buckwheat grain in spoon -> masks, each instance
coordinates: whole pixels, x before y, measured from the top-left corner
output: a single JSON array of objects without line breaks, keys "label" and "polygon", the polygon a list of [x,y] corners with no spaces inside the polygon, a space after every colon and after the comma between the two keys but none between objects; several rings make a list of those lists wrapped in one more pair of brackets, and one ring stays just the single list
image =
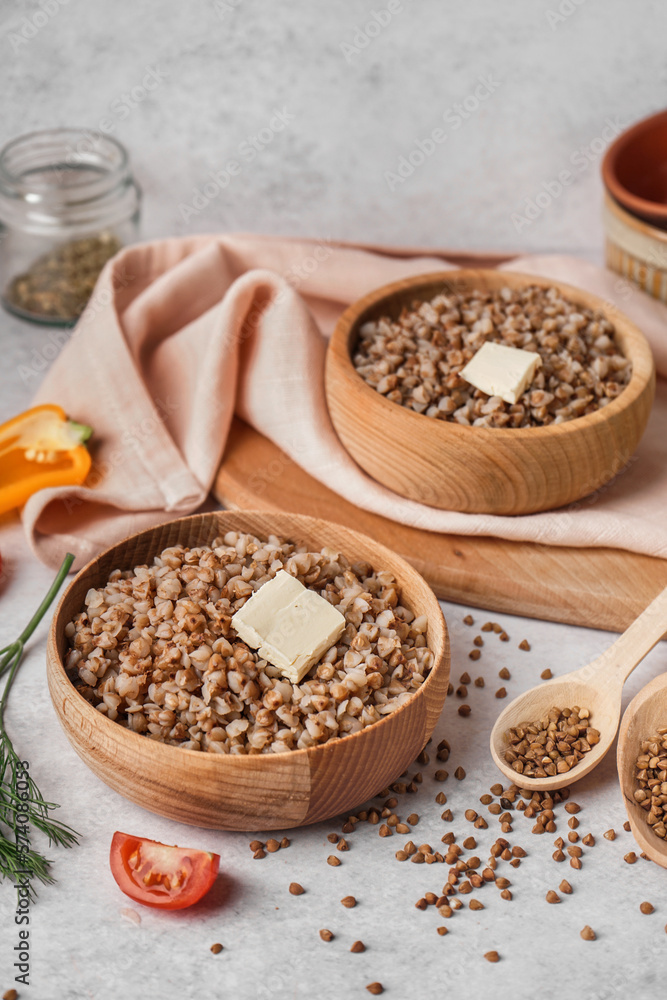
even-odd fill
[{"label": "buckwheat grain in spoon", "polygon": [[[620,729],[617,755],[618,773],[631,831],[638,845],[649,858],[667,869],[667,674],[662,674],[643,688],[630,703],[624,714]],[[624,856],[627,863],[634,863],[637,859],[633,851]]]},{"label": "buckwheat grain in spoon", "polygon": [[[667,588],[665,588],[636,620],[606,651],[585,667],[539,685],[513,700],[499,716],[491,733],[490,746],[494,762],[510,781],[519,781],[532,790],[553,790],[573,783],[589,773],[603,758],[613,742],[619,724],[623,684],[638,664],[663,636],[667,628]],[[566,720],[576,714],[580,721],[591,722],[583,727],[597,730],[600,735],[597,743],[587,740],[589,747],[580,757],[568,766],[568,757],[575,756],[558,748],[558,738],[553,749],[546,750],[546,745],[561,733],[567,736],[565,729],[552,729],[556,721],[549,716],[554,710],[563,715],[566,706],[570,713]],[[508,732],[524,730],[532,758],[538,765],[538,776],[524,775],[524,763],[516,758],[508,762]],[[541,735],[540,722],[548,719],[546,738]],[[564,758],[564,764],[554,762],[559,758]]]}]

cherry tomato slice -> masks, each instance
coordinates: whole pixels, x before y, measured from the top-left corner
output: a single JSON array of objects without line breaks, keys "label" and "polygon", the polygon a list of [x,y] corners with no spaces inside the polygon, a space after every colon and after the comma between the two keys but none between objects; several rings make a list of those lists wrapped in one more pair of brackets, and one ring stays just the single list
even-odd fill
[{"label": "cherry tomato slice", "polygon": [[145,838],[133,836],[120,832],[114,832],[110,852],[110,865],[113,876],[120,889],[128,896],[137,902],[147,906],[171,910],[185,908],[199,901],[211,888],[218,874],[220,859],[219,855],[199,850],[166,845]]}]

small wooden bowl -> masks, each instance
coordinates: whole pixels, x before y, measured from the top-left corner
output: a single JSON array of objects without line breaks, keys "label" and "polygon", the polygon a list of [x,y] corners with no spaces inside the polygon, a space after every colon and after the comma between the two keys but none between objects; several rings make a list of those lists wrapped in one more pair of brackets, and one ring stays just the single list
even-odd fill
[{"label": "small wooden bowl", "polygon": [[667,229],[667,109],[640,121],[622,133],[609,147],[602,162],[602,176],[604,184],[615,200],[631,214],[654,225]]},{"label": "small wooden bowl", "polygon": [[642,851],[663,868],[667,868],[667,843],[652,832],[647,820],[647,815],[634,798],[634,792],[638,786],[635,781],[636,763],[642,742],[653,738],[658,728],[664,726],[667,713],[667,674],[663,673],[643,687],[629,704],[623,716],[618,736],[617,756],[618,778],[633,836]]},{"label": "small wooden bowl", "polygon": [[[326,397],[332,421],[344,446],[365,472],[400,495],[438,508],[475,513],[523,514],[557,508],[594,492],[621,471],[636,448],[648,420],[655,389],[654,363],[647,341],[629,319],[589,293],[555,281],[512,272],[489,270],[453,270],[413,277],[384,286],[351,305],[339,319],[328,348],[326,367]],[[470,289],[524,288],[529,285],[557,288],[568,300],[607,315],[614,322],[620,347],[633,364],[632,378],[621,394],[601,410],[556,426],[513,428],[468,427],[427,417],[388,400],[371,388],[356,371],[351,360],[361,325],[384,314],[396,317],[415,300],[428,300],[440,292]]]},{"label": "small wooden bowl", "polygon": [[[424,579],[404,560],[366,536],[330,522],[298,515],[243,512],[213,512],[179,519],[136,534],[104,551],[80,571],[61,598],[50,629],[47,650],[47,677],[53,704],[66,734],[79,756],[104,782],[125,797],[151,811],[188,824],[218,829],[249,830],[281,829],[315,823],[360,805],[403,772],[419,754],[435,727],[447,694],[450,662],[448,632],[438,601]],[[416,613],[428,615],[427,639],[436,659],[430,675],[411,699],[393,714],[357,733],[310,749],[274,755],[224,756],[182,749],[151,740],[125,728],[101,714],[76,690],[63,665],[67,649],[65,627],[83,608],[87,589],[105,584],[114,568],[128,569],[151,561],[163,548],[177,544],[201,545],[228,531],[248,532],[265,537],[271,533],[318,550],[326,545],[343,552],[351,561],[368,561],[377,569],[390,570],[401,587],[403,604]]]},{"label": "small wooden bowl", "polygon": [[667,230],[656,227],[631,214],[620,206],[609,193],[605,192],[603,217],[606,236],[606,264],[612,270],[631,280],[653,297],[667,303]]}]

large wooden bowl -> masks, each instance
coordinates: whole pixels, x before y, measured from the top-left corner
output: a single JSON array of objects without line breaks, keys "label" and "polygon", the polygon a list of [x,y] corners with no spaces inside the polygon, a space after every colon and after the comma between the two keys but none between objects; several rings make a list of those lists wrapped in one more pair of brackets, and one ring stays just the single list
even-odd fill
[{"label": "large wooden bowl", "polygon": [[[589,293],[555,281],[506,271],[484,270],[453,270],[408,278],[380,288],[350,306],[339,319],[328,349],[326,367],[326,396],[331,419],[345,448],[367,474],[402,496],[442,509],[493,514],[522,514],[560,507],[596,491],[622,470],[636,447],[648,420],[655,389],[654,363],[647,341],[629,319]],[[631,380],[618,397],[597,412],[554,426],[523,428],[467,427],[430,418],[385,399],[358,375],[351,360],[362,324],[383,315],[398,316],[402,308],[447,290],[523,288],[529,285],[557,288],[568,300],[605,314],[614,324],[622,351],[633,363]]]},{"label": "large wooden bowl", "polygon": [[[406,561],[364,535],[327,521],[298,515],[243,512],[215,512],[183,518],[136,534],[106,550],[82,569],[64,593],[52,621],[47,648],[47,677],[54,708],[74,749],[95,774],[123,796],[153,812],[193,825],[230,830],[261,830],[280,829],[314,823],[358,806],[401,774],[417,756],[432,733],[446,697],[450,665],[448,631],[438,602],[427,583]],[[413,697],[393,714],[357,733],[314,748],[273,755],[227,756],[187,750],[150,740],[101,715],[75,688],[63,665],[66,652],[65,625],[83,609],[87,589],[105,584],[114,568],[128,569],[149,561],[164,548],[180,543],[195,545],[210,543],[215,536],[228,531],[243,531],[266,537],[270,533],[318,550],[326,545],[341,552],[353,561],[368,561],[376,569],[390,570],[401,586],[403,604],[415,613],[428,615],[427,641],[436,658],[431,673]]]}]

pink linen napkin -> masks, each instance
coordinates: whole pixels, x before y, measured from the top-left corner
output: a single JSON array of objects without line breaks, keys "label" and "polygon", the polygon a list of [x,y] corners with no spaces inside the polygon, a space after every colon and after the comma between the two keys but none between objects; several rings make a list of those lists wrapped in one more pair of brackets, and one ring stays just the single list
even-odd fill
[{"label": "pink linen napkin", "polygon": [[[104,547],[136,531],[195,510],[204,502],[215,478],[235,412],[271,440],[319,481],[362,508],[425,530],[572,546],[610,546],[667,558],[667,381],[659,379],[655,406],[648,429],[630,465],[607,489],[564,510],[524,516],[474,515],[443,511],[401,498],[367,477],[345,452],[335,434],[326,409],[323,380],[326,343],[338,315],[351,302],[388,281],[449,266],[437,252],[405,258],[395,251],[373,252],[349,246],[248,235],[173,239],[127,248],[106,265],[83,317],[43,382],[35,402],[58,402],[76,419],[94,426],[93,467],[86,486],[44,489],[29,499],[22,516],[32,550],[47,564],[57,566],[66,550],[76,553],[78,568]],[[592,291],[629,315],[651,341],[659,372],[667,378],[667,308],[614,274],[577,259],[563,256],[538,256],[513,259],[503,267],[565,281]]]}]

